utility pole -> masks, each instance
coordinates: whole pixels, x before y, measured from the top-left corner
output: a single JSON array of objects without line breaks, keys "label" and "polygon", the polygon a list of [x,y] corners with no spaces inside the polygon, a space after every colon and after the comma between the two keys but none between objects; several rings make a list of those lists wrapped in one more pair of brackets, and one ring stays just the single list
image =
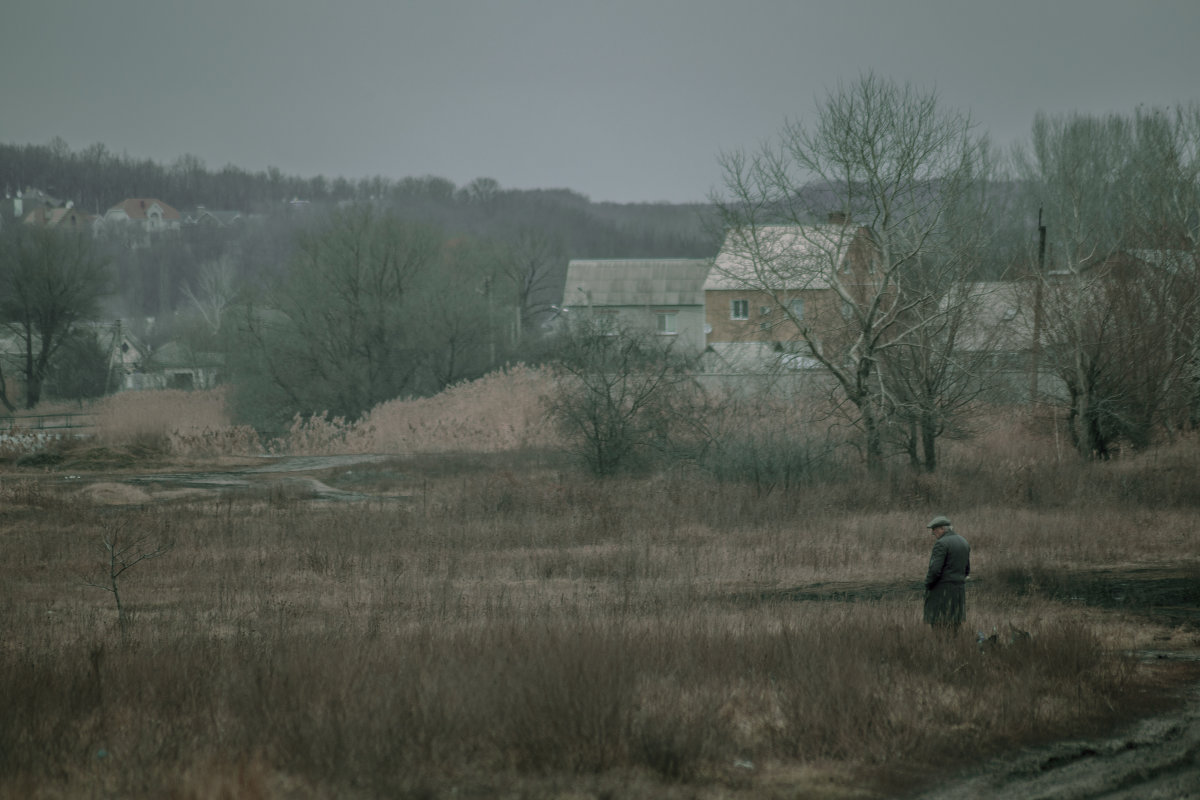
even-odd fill
[{"label": "utility pole", "polygon": [[1031,359],[1030,400],[1031,407],[1036,407],[1038,400],[1038,384],[1040,368],[1042,318],[1043,314],[1043,291],[1046,239],[1047,230],[1042,218],[1043,209],[1039,208],[1038,226],[1039,236],[1038,259],[1037,271],[1034,277],[1034,308],[1033,335]]},{"label": "utility pole", "polygon": [[[108,367],[106,373],[104,394],[107,396],[112,389],[112,378],[118,363],[123,367],[123,363],[119,359],[120,348],[123,340],[121,319],[117,319],[113,325],[113,334],[109,350]],[[119,386],[118,389],[123,387]]]}]

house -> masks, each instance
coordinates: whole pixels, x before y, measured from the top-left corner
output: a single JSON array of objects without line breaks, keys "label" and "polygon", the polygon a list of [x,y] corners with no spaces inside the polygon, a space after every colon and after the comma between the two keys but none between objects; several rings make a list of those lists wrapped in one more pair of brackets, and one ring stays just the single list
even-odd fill
[{"label": "house", "polygon": [[138,339],[120,319],[112,323],[96,323],[92,324],[97,336],[109,351],[109,378],[112,383],[110,387],[112,391],[128,390],[141,388],[141,374],[144,362],[149,355],[151,349]]},{"label": "house", "polygon": [[194,226],[206,228],[227,228],[236,226],[244,223],[245,219],[241,212],[229,210],[218,210],[208,209],[204,206],[198,206],[193,210],[183,213],[181,221],[182,226],[187,227]]},{"label": "house", "polygon": [[63,203],[39,189],[27,188],[13,192],[6,191],[3,202],[0,206],[0,230],[7,224],[22,221],[33,211],[44,208],[53,209],[63,207]]},{"label": "house", "polygon": [[129,198],[109,208],[102,217],[102,225],[125,224],[135,225],[147,233],[155,233],[180,227],[182,216],[179,211],[162,201],[151,198]]},{"label": "house", "polygon": [[171,341],[154,350],[142,365],[142,374],[139,379],[139,388],[152,389],[172,389],[191,390],[210,389],[217,386],[224,363],[223,354],[197,351],[177,341]]},{"label": "house", "polygon": [[94,215],[82,212],[75,208],[70,201],[64,207],[52,207],[40,205],[25,215],[23,220],[24,224],[64,231],[90,233],[95,219]]},{"label": "house", "polygon": [[595,260],[575,259],[568,262],[562,307],[567,314],[591,313],[605,316],[614,326],[642,328],[664,337],[672,337],[676,352],[697,356],[705,349],[704,283],[712,264],[709,259],[613,259]]},{"label": "house", "polygon": [[868,229],[836,218],[828,224],[763,226],[730,230],[704,284],[708,351],[706,370],[721,372],[757,372],[781,366],[795,369],[814,366],[814,361],[795,345],[801,334],[798,322],[831,332],[843,326],[849,310],[834,287],[835,280],[850,290],[868,283],[875,248]]},{"label": "house", "polygon": [[[74,326],[73,333],[94,336],[98,344],[108,355],[106,391],[115,392],[142,387],[141,373],[143,362],[149,353],[149,349],[130,333],[120,320],[113,322],[80,322]],[[0,326],[0,371],[5,381],[9,398],[23,397],[25,390],[25,357],[26,341],[20,333],[8,326]],[[39,340],[35,333],[33,345],[35,351],[40,347]]]},{"label": "house", "polygon": [[1032,394],[1055,395],[1060,394],[1060,382],[1038,356],[1038,285],[1032,280],[984,281],[965,284],[955,294],[953,301],[962,305],[965,321],[956,332],[955,351],[957,366],[976,375],[987,387],[981,398],[991,402],[1006,403],[1024,402]]}]

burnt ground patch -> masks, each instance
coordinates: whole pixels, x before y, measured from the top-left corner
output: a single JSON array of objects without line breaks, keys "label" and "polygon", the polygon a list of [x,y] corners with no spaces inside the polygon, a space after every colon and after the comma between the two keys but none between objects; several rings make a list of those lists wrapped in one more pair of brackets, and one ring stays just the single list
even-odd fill
[{"label": "burnt ground patch", "polygon": [[875,602],[888,598],[919,597],[924,587],[920,581],[893,581],[889,582],[820,582],[793,587],[744,591],[733,594],[732,598],[735,602],[752,604],[757,603],[788,602]]},{"label": "burnt ground patch", "polygon": [[1160,624],[1200,629],[1200,565],[1154,566],[1072,570],[1031,569],[1002,571],[994,577],[1003,587],[1019,595],[1036,595],[1062,602],[1115,610],[1149,618]]},{"label": "burnt ground patch", "polygon": [[[1041,596],[1056,602],[1124,612],[1149,619],[1158,624],[1200,630],[1200,564],[1186,564],[1068,570],[1033,569],[1003,570],[983,578],[973,578],[968,585],[969,594],[1011,593],[1020,596]],[[740,591],[730,597],[734,602],[750,604],[780,602],[875,602],[885,599],[919,599],[924,588],[920,581],[892,581],[888,582],[819,582],[792,587]]]}]

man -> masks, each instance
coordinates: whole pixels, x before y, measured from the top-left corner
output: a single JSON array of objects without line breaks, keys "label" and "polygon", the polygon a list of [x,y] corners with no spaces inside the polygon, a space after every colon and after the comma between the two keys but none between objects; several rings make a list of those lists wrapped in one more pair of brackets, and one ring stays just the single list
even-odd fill
[{"label": "man", "polygon": [[954,633],[965,620],[965,582],[970,572],[970,547],[967,541],[953,530],[950,520],[940,515],[933,518],[927,525],[935,539],[925,582],[924,621],[936,629]]}]

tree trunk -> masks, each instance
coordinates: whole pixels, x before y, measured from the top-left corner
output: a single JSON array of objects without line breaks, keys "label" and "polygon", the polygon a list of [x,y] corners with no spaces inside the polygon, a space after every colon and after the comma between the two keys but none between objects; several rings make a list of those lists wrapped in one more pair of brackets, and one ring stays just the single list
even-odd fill
[{"label": "tree trunk", "polygon": [[936,448],[937,436],[934,421],[927,420],[920,426],[924,460],[923,465],[924,471],[931,473],[935,471],[937,467],[937,457]]}]

